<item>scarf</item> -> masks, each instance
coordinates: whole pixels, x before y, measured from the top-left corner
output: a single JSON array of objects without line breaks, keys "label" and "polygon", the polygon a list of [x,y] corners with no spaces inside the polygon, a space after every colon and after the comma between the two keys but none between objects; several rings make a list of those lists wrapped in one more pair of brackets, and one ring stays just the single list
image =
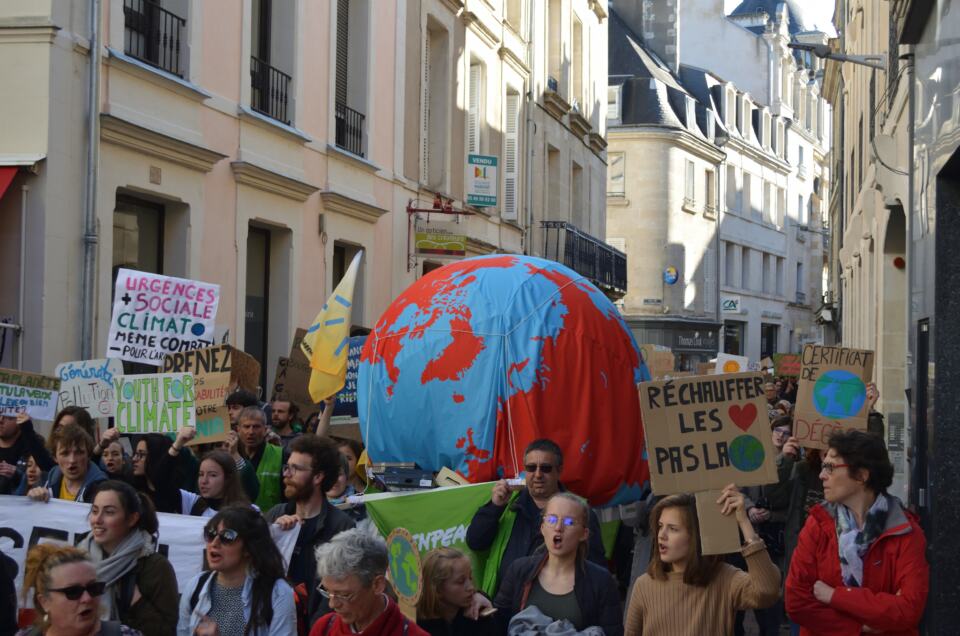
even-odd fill
[{"label": "scarf", "polygon": [[142,530],[131,532],[117,547],[113,553],[108,556],[104,553],[100,545],[93,541],[93,535],[88,535],[78,546],[88,551],[95,566],[98,580],[107,583],[107,593],[102,597],[101,605],[106,607],[106,614],[110,620],[119,620],[118,597],[121,586],[117,584],[123,576],[132,571],[136,566],[139,559],[155,552],[154,538],[150,534]]},{"label": "scarf", "polygon": [[837,506],[836,530],[837,534],[842,578],[844,585],[851,587],[860,587],[863,579],[863,558],[872,544],[884,531],[888,514],[889,504],[886,495],[880,494],[867,512],[862,530],[858,528],[854,514],[845,506],[841,504]]}]

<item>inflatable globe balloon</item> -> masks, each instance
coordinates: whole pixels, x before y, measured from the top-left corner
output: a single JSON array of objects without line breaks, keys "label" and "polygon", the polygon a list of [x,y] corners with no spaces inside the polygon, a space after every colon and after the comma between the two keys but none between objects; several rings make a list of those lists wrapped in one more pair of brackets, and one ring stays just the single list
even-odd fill
[{"label": "inflatable globe balloon", "polygon": [[519,476],[523,470],[523,450],[532,440],[548,437],[558,443],[563,453],[562,483],[597,506],[636,500],[649,475],[644,455],[644,443],[636,383],[650,378],[633,337],[610,300],[583,276],[554,261],[519,255],[494,255],[467,259],[446,265],[417,280],[388,307],[365,342],[358,374],[358,407],[361,430],[372,462],[415,462],[423,469],[437,471],[447,466],[474,482]]}]

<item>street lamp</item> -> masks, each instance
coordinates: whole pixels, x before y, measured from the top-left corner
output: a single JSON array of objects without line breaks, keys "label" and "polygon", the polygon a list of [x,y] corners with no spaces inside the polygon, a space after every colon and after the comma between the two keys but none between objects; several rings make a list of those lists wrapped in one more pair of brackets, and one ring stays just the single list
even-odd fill
[{"label": "street lamp", "polygon": [[810,52],[817,57],[824,59],[830,59],[840,61],[846,61],[884,71],[886,71],[886,63],[885,56],[881,55],[850,55],[833,52],[829,45],[821,44],[788,43],[788,47],[798,50]]}]

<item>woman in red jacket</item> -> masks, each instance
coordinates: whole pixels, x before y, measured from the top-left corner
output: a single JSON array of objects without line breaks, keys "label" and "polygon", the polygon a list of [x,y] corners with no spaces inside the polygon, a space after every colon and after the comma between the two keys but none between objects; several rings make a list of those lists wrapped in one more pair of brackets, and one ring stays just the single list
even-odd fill
[{"label": "woman in red jacket", "polygon": [[924,610],[929,585],[924,534],[915,517],[903,508],[899,500],[885,492],[892,482],[893,470],[882,438],[873,433],[852,430],[834,433],[830,438],[820,474],[826,501],[811,509],[792,559],[786,583],[786,609],[792,620],[801,626],[801,634],[854,635],[873,632],[900,635],[915,635]]}]

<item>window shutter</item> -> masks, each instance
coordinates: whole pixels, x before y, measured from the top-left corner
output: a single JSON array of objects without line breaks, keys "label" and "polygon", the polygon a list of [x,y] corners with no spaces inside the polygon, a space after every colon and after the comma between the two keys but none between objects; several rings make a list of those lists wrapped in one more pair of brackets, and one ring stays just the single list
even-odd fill
[{"label": "window shutter", "polygon": [[422,174],[422,183],[429,183],[430,160],[429,156],[430,152],[429,137],[430,103],[430,53],[431,35],[428,30],[425,40],[424,49],[422,89],[422,93],[421,97],[422,103],[422,127],[421,131],[422,149],[421,164]]},{"label": "window shutter", "polygon": [[473,154],[480,154],[480,112],[482,68],[480,64],[471,64],[469,71],[469,86],[467,124],[467,152]]},{"label": "window shutter", "polygon": [[338,0],[337,4],[336,59],[335,99],[338,104],[347,105],[348,63],[348,41],[349,19],[349,0]]},{"label": "window shutter", "polygon": [[517,195],[518,173],[520,96],[518,93],[508,92],[506,98],[506,113],[503,168],[504,172],[504,191],[501,218],[508,220],[517,220],[518,216],[517,205]]}]

